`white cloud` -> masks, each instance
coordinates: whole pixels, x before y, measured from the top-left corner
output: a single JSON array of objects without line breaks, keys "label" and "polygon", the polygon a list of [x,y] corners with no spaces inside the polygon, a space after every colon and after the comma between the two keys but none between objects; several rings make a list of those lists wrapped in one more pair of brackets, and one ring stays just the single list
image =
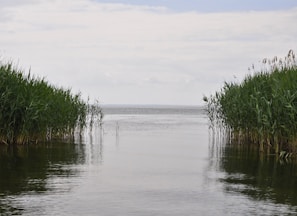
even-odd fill
[{"label": "white cloud", "polygon": [[294,49],[297,32],[295,21],[297,17],[297,10],[262,12],[226,13],[174,13],[164,8],[159,7],[135,6],[119,4],[102,4],[86,0],[57,0],[53,1],[40,1],[36,4],[26,4],[2,9],[8,16],[4,22],[0,22],[0,53],[5,57],[16,59],[20,65],[27,68],[32,67],[32,73],[44,76],[50,81],[59,85],[70,86],[92,97],[98,97],[103,103],[158,103],[201,104],[202,94],[208,94],[218,89],[224,81],[234,79],[233,74],[240,79],[247,73],[247,69],[250,65],[265,57],[282,56],[290,49]]},{"label": "white cloud", "polygon": [[6,7],[17,5],[24,4],[28,4],[33,3],[39,1],[37,0],[1,0],[0,3],[1,8]]}]

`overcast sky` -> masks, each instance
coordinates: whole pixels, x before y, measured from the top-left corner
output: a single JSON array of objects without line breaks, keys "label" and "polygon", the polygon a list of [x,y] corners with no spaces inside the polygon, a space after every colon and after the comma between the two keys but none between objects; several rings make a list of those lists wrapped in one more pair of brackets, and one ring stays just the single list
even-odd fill
[{"label": "overcast sky", "polygon": [[31,67],[31,73],[47,79],[50,83],[72,89],[74,93],[80,91],[85,98],[98,99],[103,104],[164,104],[197,105],[203,104],[202,97],[209,95],[220,89],[225,81],[241,81],[248,72],[248,67],[264,58],[284,57],[290,49],[297,50],[297,0],[291,0],[190,0],[65,0],[0,0],[0,55],[2,60],[12,60],[27,72]]}]

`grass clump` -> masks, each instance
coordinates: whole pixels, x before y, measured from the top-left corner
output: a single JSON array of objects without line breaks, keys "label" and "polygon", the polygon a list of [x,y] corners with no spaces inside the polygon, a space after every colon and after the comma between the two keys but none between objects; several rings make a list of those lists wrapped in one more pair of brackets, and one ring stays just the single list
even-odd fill
[{"label": "grass clump", "polygon": [[101,115],[101,111],[100,106],[90,105],[82,100],[80,94],[72,94],[70,90],[56,87],[51,85],[43,79],[32,77],[30,73],[26,75],[20,70],[14,67],[12,63],[4,63],[0,62],[0,143],[4,143],[9,145],[14,144],[22,144],[32,142],[42,141],[73,136],[75,129],[79,128],[81,131],[87,124],[87,117],[91,115],[96,116]]},{"label": "grass clump", "polygon": [[213,126],[219,126],[230,131],[233,139],[242,143],[254,143],[258,145],[260,151],[267,150],[268,153],[292,152],[296,152],[297,148],[297,66],[294,52],[291,49],[285,59],[278,59],[276,56],[272,59],[266,59],[262,60],[263,66],[260,71],[254,71],[254,75],[248,75],[240,84],[232,82],[224,84],[221,90],[208,98],[204,97],[204,99],[207,103],[207,107],[208,115]]}]

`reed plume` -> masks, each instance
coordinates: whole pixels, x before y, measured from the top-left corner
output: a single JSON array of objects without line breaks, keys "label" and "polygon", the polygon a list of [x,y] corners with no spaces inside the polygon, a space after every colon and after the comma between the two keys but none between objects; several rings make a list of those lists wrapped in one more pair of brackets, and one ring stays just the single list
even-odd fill
[{"label": "reed plume", "polygon": [[97,118],[101,119],[101,110],[99,106],[91,105],[83,101],[80,94],[72,94],[70,89],[65,89],[56,87],[50,84],[42,78],[36,78],[32,77],[30,72],[27,76],[20,70],[14,67],[12,63],[4,63],[0,62],[0,143],[4,143],[9,145],[14,144],[20,144],[49,140],[59,138],[59,139],[72,136],[76,128],[83,129],[87,123],[87,118],[91,110],[92,119]]},{"label": "reed plume", "polygon": [[208,115],[213,126],[219,126],[229,130],[234,139],[242,143],[254,143],[258,145],[261,152],[267,149],[267,152],[273,152],[278,154],[280,151],[293,152],[297,151],[297,66],[294,51],[290,50],[287,56],[283,59],[276,57],[270,60],[266,58],[262,61],[263,65],[261,71],[254,71],[254,75],[247,75],[241,83],[230,82],[226,82],[221,90],[208,98],[204,98],[207,104]]}]

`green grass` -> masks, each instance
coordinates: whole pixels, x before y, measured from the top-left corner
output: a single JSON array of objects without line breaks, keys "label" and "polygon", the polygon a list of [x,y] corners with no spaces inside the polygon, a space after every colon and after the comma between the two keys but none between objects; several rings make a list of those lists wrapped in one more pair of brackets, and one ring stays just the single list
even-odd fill
[{"label": "green grass", "polygon": [[80,94],[72,94],[70,90],[56,87],[50,84],[42,78],[38,78],[32,77],[30,73],[26,75],[20,70],[14,67],[12,63],[4,63],[0,62],[0,143],[4,143],[10,145],[49,140],[59,138],[57,139],[73,136],[75,128],[83,129],[87,124],[87,120],[88,116],[92,116],[92,124],[94,118],[101,119],[101,110],[99,106],[95,105],[90,105],[86,102],[82,100]]},{"label": "green grass", "polygon": [[255,71],[254,75],[249,75],[240,83],[225,83],[224,87],[218,92],[208,98],[204,97],[204,99],[207,103],[207,107],[208,115],[213,126],[218,126],[230,130],[234,140],[243,143],[254,143],[259,145],[259,151],[264,151],[278,153],[281,151],[292,152],[296,152],[297,146],[297,66],[294,52],[290,50],[287,56],[283,60],[276,57],[271,60],[267,59],[263,59],[263,69],[260,71]]}]

